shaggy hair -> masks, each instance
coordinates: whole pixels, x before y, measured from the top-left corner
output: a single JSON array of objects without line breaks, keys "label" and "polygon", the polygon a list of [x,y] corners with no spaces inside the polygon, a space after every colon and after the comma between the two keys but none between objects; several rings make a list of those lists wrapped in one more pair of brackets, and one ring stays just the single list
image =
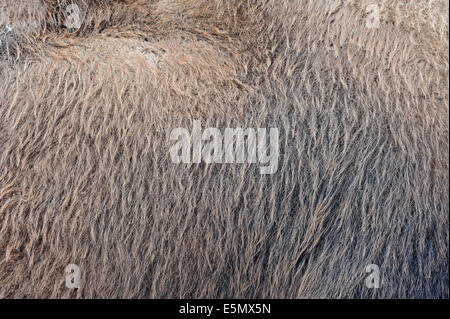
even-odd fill
[{"label": "shaggy hair", "polygon": [[[357,0],[115,0],[0,0],[0,298],[449,298],[449,156],[448,3],[444,0],[365,1]],[[261,175],[256,164],[173,164],[170,158],[170,131],[178,127],[190,129],[195,119],[205,127],[279,128],[280,132],[279,170],[273,175]],[[76,3],[82,11],[82,26],[77,31],[64,26],[67,4]],[[65,287],[67,264],[79,265],[81,278],[78,290]],[[366,265],[379,265],[381,280],[379,289],[366,288]],[[377,4],[380,10],[379,28],[366,26],[369,4]]]}]

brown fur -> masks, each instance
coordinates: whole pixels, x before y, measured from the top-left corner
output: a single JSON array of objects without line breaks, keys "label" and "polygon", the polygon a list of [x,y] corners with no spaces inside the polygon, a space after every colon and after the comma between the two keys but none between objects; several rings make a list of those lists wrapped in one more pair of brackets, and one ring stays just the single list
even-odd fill
[{"label": "brown fur", "polygon": [[[12,26],[0,44],[0,256],[0,297],[155,298],[222,298],[448,298],[449,212],[448,3],[443,1],[410,0],[398,5],[391,1],[278,1],[235,0],[75,1],[82,9],[84,22],[77,32],[63,28],[65,1],[33,1],[0,0],[0,27]],[[279,171],[271,176],[260,175],[256,166],[241,164],[171,164],[169,133],[175,127],[191,128],[193,120],[201,120],[203,127],[279,127],[281,144]],[[69,264],[78,264],[81,270],[81,289],[66,289],[64,268]],[[381,271],[381,288],[369,290],[364,284],[366,265],[379,264]],[[365,6],[375,2],[381,7],[380,29],[365,27]]]}]

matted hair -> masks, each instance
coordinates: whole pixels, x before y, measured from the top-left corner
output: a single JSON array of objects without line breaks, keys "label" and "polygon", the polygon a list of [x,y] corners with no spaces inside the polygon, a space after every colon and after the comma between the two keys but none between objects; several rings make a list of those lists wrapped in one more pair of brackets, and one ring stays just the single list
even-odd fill
[{"label": "matted hair", "polygon": [[[366,1],[314,0],[281,1],[233,0],[88,1],[0,0],[0,297],[108,298],[449,298],[449,162],[448,2],[443,0]],[[205,127],[279,128],[280,136],[279,170],[271,175],[261,175],[257,166],[247,164],[172,163],[170,157],[170,131],[179,127],[190,129],[196,119]],[[80,271],[79,289],[67,288],[65,268],[74,263]],[[378,290],[365,285],[368,265],[379,266],[380,281]],[[80,25],[68,20],[75,12]]]}]

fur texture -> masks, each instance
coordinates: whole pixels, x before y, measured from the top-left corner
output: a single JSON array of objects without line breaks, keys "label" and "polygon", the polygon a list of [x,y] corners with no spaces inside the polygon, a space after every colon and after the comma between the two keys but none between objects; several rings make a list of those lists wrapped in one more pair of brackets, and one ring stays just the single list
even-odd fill
[{"label": "fur texture", "polygon": [[[310,0],[282,1],[234,0],[72,1],[80,6],[84,23],[78,31],[63,27],[67,2],[54,0],[0,0],[0,131],[0,298],[223,298],[449,298],[449,187],[448,2],[443,0],[371,1]],[[173,164],[170,160],[170,130],[179,127],[191,128],[194,120],[200,120],[203,127],[279,127],[281,147],[278,173],[260,176],[257,166],[244,164]],[[64,268],[69,264],[77,264],[81,271],[80,289],[66,289]],[[382,287],[369,290],[365,285],[366,265],[380,265]],[[374,3],[380,7],[380,28],[366,27],[366,6]]]}]

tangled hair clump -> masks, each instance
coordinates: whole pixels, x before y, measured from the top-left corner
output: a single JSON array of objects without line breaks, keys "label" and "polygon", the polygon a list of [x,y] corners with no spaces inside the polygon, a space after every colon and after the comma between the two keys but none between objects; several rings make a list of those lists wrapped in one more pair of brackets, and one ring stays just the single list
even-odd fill
[{"label": "tangled hair clump", "polygon": [[[0,0],[0,297],[5,298],[428,298],[449,298],[449,156],[448,1],[411,0],[400,3],[384,0],[359,1],[319,0],[274,1],[242,0],[108,0]],[[253,164],[174,164],[170,157],[170,132],[175,128],[190,128],[197,119],[204,128],[279,128],[280,150],[278,172],[263,176]],[[80,288],[67,289],[65,268],[72,263],[80,268]],[[380,289],[369,289],[365,283],[367,265],[380,266]],[[79,5],[82,23],[75,30],[66,24],[68,3]],[[368,27],[368,5],[376,5],[379,15],[376,28]]]}]

